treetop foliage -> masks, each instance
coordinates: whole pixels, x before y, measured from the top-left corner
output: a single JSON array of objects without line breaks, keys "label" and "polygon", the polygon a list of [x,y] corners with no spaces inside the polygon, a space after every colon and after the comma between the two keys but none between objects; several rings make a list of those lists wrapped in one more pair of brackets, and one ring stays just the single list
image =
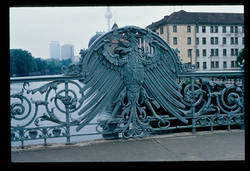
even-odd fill
[{"label": "treetop foliage", "polygon": [[62,72],[61,70],[62,66],[68,66],[72,63],[71,59],[64,60],[50,59],[34,58],[31,53],[26,50],[20,49],[10,49],[10,76],[20,76],[39,75],[48,75],[61,74]]}]

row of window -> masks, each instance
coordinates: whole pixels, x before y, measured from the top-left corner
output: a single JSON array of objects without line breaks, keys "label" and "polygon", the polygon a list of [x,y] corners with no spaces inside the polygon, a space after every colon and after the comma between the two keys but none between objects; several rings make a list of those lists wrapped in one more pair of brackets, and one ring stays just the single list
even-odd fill
[{"label": "row of window", "polygon": [[[239,27],[242,27],[242,32],[244,32],[244,26],[230,26],[230,33],[238,33],[239,31]],[[210,33],[218,33],[218,30],[219,26],[210,26]],[[201,26],[201,29],[202,33],[206,33],[207,32],[206,30],[207,26]],[[222,33],[227,33],[227,26],[222,26]],[[190,33],[191,33],[191,25],[187,25],[187,32]],[[173,25],[173,32],[177,32],[178,31],[177,29],[177,25]],[[163,31],[163,26],[160,26],[160,34],[161,34],[165,33]],[[199,26],[196,26],[196,33],[199,33]]]},{"label": "row of window", "polygon": [[[210,44],[213,45],[218,45],[219,43],[219,38],[217,37],[210,37]],[[231,37],[230,41],[231,45],[235,45],[235,44],[237,45],[239,41],[237,40],[240,38],[236,37]],[[178,44],[178,39],[177,37],[173,37],[173,44],[176,45]],[[224,37],[222,39],[222,44],[225,45],[227,44],[227,39],[228,38]],[[202,40],[202,45],[206,45],[206,37],[203,37]],[[187,37],[187,44],[190,45],[191,43],[191,37]],[[196,45],[199,45],[200,44],[199,39],[200,38],[196,38]],[[242,44],[246,43],[243,41],[245,41],[244,36],[242,39]]]},{"label": "row of window", "polygon": [[[210,67],[213,68],[219,68],[219,61],[211,61]],[[236,61],[231,61],[231,68],[233,68],[240,67],[238,66]],[[223,61],[223,69],[226,69],[227,67],[227,61]],[[203,62],[202,64],[204,65],[202,65],[203,69],[207,69],[207,62]],[[197,69],[201,68],[200,67],[200,62],[197,62],[196,65]]]},{"label": "row of window", "polygon": [[[210,52],[210,56],[219,56],[219,49],[211,49]],[[231,56],[238,56],[238,49],[231,49]],[[207,51],[206,49],[202,49],[202,56],[205,57],[207,56]],[[227,56],[227,49],[222,49],[223,51],[223,56]],[[200,52],[199,49],[196,49],[196,56],[198,57],[200,56]],[[188,53],[189,55],[189,50],[191,49],[188,49]]]},{"label": "row of window", "polygon": [[[210,44],[213,45],[218,45],[219,43],[219,38],[217,37],[210,37]],[[239,44],[238,37],[231,37],[230,40],[231,40],[230,43],[232,45]],[[224,37],[222,39],[222,44],[225,45],[227,44],[227,39],[228,38]],[[206,37],[203,37],[202,40],[202,44],[205,45],[206,43]],[[246,43],[245,42],[245,38],[243,36],[242,40],[242,44]],[[199,38],[196,38],[196,44],[199,45]]]},{"label": "row of window", "polygon": [[[230,26],[230,33],[236,33],[240,32],[238,30],[239,26]],[[218,26],[210,26],[210,33],[218,33]],[[227,33],[227,26],[222,26],[222,33]],[[207,32],[206,29],[207,27],[205,26],[203,26],[201,27],[202,33],[206,33]],[[196,33],[199,33],[199,26],[196,26]],[[244,26],[242,26],[242,32],[244,32]]]}]

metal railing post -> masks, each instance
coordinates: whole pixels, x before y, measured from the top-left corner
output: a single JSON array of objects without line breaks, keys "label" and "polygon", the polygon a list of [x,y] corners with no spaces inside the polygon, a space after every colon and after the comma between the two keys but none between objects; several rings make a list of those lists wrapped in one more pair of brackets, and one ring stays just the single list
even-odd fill
[{"label": "metal railing post", "polygon": [[245,103],[244,99],[245,91],[245,78],[243,75],[242,80],[242,101],[243,105],[242,103],[243,107],[242,111],[243,113],[243,118],[244,118],[242,123],[241,124],[241,130],[244,130],[245,128]]},{"label": "metal railing post", "polygon": [[196,131],[195,124],[196,118],[195,117],[195,113],[194,100],[195,102],[194,95],[194,77],[189,78],[192,80],[190,80],[191,82],[191,95],[193,99],[192,100],[191,108],[192,116],[192,133],[195,133]]},{"label": "metal railing post", "polygon": [[[70,127],[69,114],[69,110],[68,105],[65,105],[66,113],[66,137],[67,139],[66,144],[70,144]],[[68,82],[66,79],[65,84],[65,97],[68,98],[69,97],[68,94]]]}]

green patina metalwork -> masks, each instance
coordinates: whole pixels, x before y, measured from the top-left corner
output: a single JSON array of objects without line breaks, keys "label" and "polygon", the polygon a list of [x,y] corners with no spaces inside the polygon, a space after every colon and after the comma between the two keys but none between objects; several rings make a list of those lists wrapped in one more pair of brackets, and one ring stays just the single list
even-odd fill
[{"label": "green patina metalwork", "polygon": [[[96,126],[97,132],[107,138],[117,138],[121,136],[125,138],[140,137],[153,133],[186,128],[191,128],[194,133],[198,127],[210,127],[212,132],[215,126],[227,126],[229,131],[232,125],[241,125],[244,129],[244,72],[223,72],[209,73],[185,72],[177,54],[171,47],[157,35],[149,30],[131,26],[113,30],[97,38],[87,50],[81,52],[81,59],[79,63],[72,65],[68,68],[64,68],[65,74],[58,76],[11,78],[11,83],[23,82],[23,87],[20,92],[11,95],[12,102],[10,107],[11,117],[11,122],[29,119],[24,125],[11,125],[11,140],[24,142],[25,140],[44,139],[44,144],[47,144],[47,138],[65,137],[70,144],[70,137],[83,135],[72,134],[69,128],[74,127],[78,132],[88,125],[99,113],[105,113],[106,117],[99,119]],[[34,89],[28,89],[29,83],[35,81],[50,81],[41,87]],[[37,100],[29,99],[25,94],[31,94],[39,93],[44,95],[44,100]],[[44,120],[57,124],[54,126],[39,126]],[[40,105],[46,108],[46,113],[38,114]],[[59,113],[66,115],[63,120],[58,117]],[[35,123],[36,127],[28,127],[31,123]],[[36,110],[31,111],[33,105]],[[215,77],[218,81],[212,81]]]}]

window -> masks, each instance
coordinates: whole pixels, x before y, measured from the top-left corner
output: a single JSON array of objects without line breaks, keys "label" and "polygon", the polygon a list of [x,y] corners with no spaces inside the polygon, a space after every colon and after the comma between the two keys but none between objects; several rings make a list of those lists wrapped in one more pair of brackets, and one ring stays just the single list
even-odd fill
[{"label": "window", "polygon": [[223,37],[223,44],[226,44],[226,37]]},{"label": "window", "polygon": [[199,38],[196,38],[196,45],[199,45]]},{"label": "window", "polygon": [[188,49],[188,57],[191,57],[192,55],[192,49]]},{"label": "window", "polygon": [[230,33],[233,33],[233,28],[234,30],[233,26],[230,26]]},{"label": "window", "polygon": [[210,33],[213,33],[214,31],[214,27],[212,26],[210,26]]},{"label": "window", "polygon": [[214,37],[211,37],[210,39],[210,43],[213,44],[214,44]]},{"label": "window", "polygon": [[233,43],[238,44],[238,37],[235,37],[235,42]]},{"label": "window", "polygon": [[189,24],[187,27],[187,32],[191,32],[191,26]]},{"label": "window", "polygon": [[188,37],[187,40],[187,44],[191,44],[191,37]]},{"label": "window", "polygon": [[203,69],[206,69],[207,68],[206,63],[207,62],[203,62]]},{"label": "window", "polygon": [[210,56],[214,56],[214,49],[211,49],[211,51]]},{"label": "window", "polygon": [[196,49],[196,56],[199,57],[199,49]]},{"label": "window", "polygon": [[177,32],[177,25],[173,25],[173,32]]},{"label": "window", "polygon": [[219,61],[216,61],[215,64],[215,68],[219,68]]},{"label": "window", "polygon": [[215,44],[218,44],[218,37],[215,37]]},{"label": "window", "polygon": [[196,33],[199,33],[199,26],[196,26]]},{"label": "window", "polygon": [[199,69],[199,62],[196,62],[196,68]]},{"label": "window", "polygon": [[206,33],[206,26],[202,26],[202,33]]},{"label": "window", "polygon": [[202,39],[202,44],[204,44],[205,46],[206,42],[206,38],[204,36]]},{"label": "window", "polygon": [[219,49],[211,49],[210,57],[211,56],[218,56],[219,51],[217,50]]},{"label": "window", "polygon": [[211,61],[211,68],[214,68],[214,61]]},{"label": "window", "polygon": [[238,54],[238,49],[231,49],[231,56],[237,56]]},{"label": "window", "polygon": [[215,26],[215,33],[218,33],[218,26]]},{"label": "window", "polygon": [[234,44],[234,39],[235,38],[231,37],[231,44]]},{"label": "window", "polygon": [[165,33],[163,31],[163,26],[160,26],[160,34],[161,34]]},{"label": "window", "polygon": [[230,26],[230,33],[238,33],[238,26]]},{"label": "window", "polygon": [[173,37],[173,44],[176,45],[177,45],[177,37]]},{"label": "window", "polygon": [[235,26],[235,33],[238,33],[238,26]]},{"label": "window", "polygon": [[202,52],[204,57],[206,57],[206,49],[203,49]]},{"label": "window", "polygon": [[223,56],[227,56],[227,50],[225,49],[223,49]]},{"label": "window", "polygon": [[215,49],[215,56],[219,56],[219,52],[218,49]]},{"label": "window", "polygon": [[210,26],[210,33],[218,33],[218,26]]},{"label": "window", "polygon": [[234,49],[231,49],[231,56],[234,56]]},{"label": "window", "polygon": [[212,37],[210,38],[211,44],[218,44],[218,37]]},{"label": "window", "polygon": [[223,26],[222,28],[222,32],[225,33],[226,33],[226,26]]},{"label": "window", "polygon": [[234,68],[235,67],[234,62],[235,61],[231,61],[231,68]]},{"label": "window", "polygon": [[225,61],[223,61],[223,67],[224,69],[227,68],[227,62]]},{"label": "window", "polygon": [[235,56],[238,56],[238,49],[235,49]]}]

